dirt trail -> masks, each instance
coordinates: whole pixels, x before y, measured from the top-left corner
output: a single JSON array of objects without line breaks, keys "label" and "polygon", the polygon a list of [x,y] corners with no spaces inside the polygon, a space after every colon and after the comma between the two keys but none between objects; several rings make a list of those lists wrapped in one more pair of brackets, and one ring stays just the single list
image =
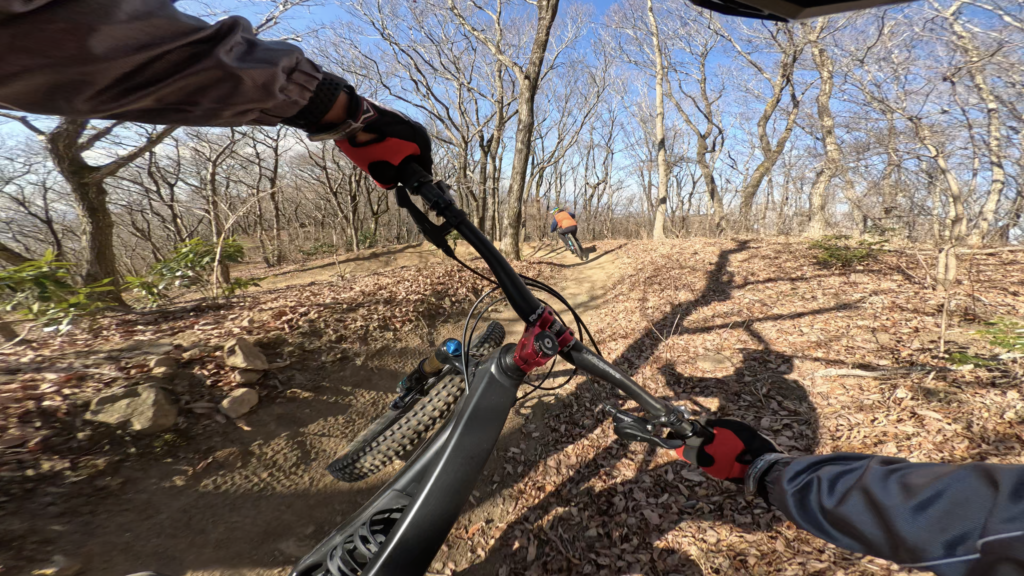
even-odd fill
[{"label": "dirt trail", "polygon": [[[277,401],[268,401],[244,419],[245,427],[226,425],[194,433],[163,462],[146,461],[112,471],[101,492],[91,494],[55,486],[37,501],[12,504],[6,513],[4,534],[20,534],[19,546],[31,557],[44,558],[60,553],[82,561],[82,576],[119,576],[150,569],[174,576],[217,576],[286,574],[289,567],[381,486],[384,474],[353,486],[334,481],[323,468],[385,408],[399,379],[427,349],[427,341],[462,335],[462,318],[450,318],[438,324],[431,335],[412,334],[361,362],[318,366],[288,373],[285,388],[292,389]],[[555,279],[550,282],[583,314],[601,304],[603,295],[623,276],[615,252],[621,243],[602,243],[600,251],[593,246],[589,262],[580,262],[555,245],[529,247],[528,260],[553,269]],[[305,266],[267,279],[263,284],[267,290],[329,279],[341,269],[357,275],[398,267],[420,265],[440,257],[435,249],[415,244],[364,254],[335,263],[333,259]],[[506,310],[493,316],[505,322],[509,341],[515,339],[522,330]],[[518,430],[523,425],[523,414],[512,415],[506,432]]]},{"label": "dirt trail", "polygon": [[[80,576],[121,576],[148,569],[175,576],[280,575],[372,494],[385,478],[345,486],[328,477],[323,468],[389,402],[398,379],[442,337],[461,336],[463,311],[485,285],[452,265],[436,265],[433,249],[414,246],[365,253],[342,262],[343,279],[332,259],[283,270],[251,296],[182,311],[105,318],[92,330],[51,338],[0,355],[0,433],[15,423],[48,432],[41,447],[0,447],[0,574],[26,575],[56,553],[81,561]],[[559,289],[592,325],[604,353],[652,393],[688,404],[697,412],[751,421],[790,453],[859,452],[949,462],[976,460],[1019,464],[1024,416],[1019,365],[955,370],[939,351],[944,300],[912,274],[919,262],[914,254],[882,253],[871,263],[848,270],[823,269],[804,241],[691,239],[667,242],[599,242],[588,263],[580,263],[553,245],[531,247],[521,269]],[[471,501],[430,571],[444,575],[651,574],[907,574],[886,562],[854,557],[793,528],[758,500],[738,499],[731,485],[709,481],[654,452],[615,441],[609,422],[596,408],[610,399],[608,387],[583,385],[533,396],[515,409]],[[237,424],[186,408],[173,429],[159,436],[137,436],[82,422],[81,413],[95,394],[151,376],[147,361],[186,340],[179,352],[199,350],[202,358],[184,364],[169,387],[182,403],[219,400],[236,385],[213,347],[239,334],[255,339],[273,361],[292,361],[257,382],[261,404]],[[971,333],[987,318],[1024,316],[1024,256],[1012,252],[981,255],[966,268],[972,272],[950,300],[945,346],[987,359],[1002,353]],[[896,372],[878,379],[833,377],[826,370],[852,368]],[[516,340],[522,326],[508,322],[508,341]],[[495,318],[510,319],[508,310],[494,309]]]}]

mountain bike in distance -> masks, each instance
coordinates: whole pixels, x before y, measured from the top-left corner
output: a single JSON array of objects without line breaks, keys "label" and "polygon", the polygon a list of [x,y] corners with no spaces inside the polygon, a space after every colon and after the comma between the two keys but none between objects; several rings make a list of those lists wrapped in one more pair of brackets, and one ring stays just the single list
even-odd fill
[{"label": "mountain bike in distance", "polygon": [[[462,340],[448,340],[403,380],[398,397],[384,416],[328,467],[335,476],[348,482],[366,477],[412,452],[406,464],[383,488],[296,565],[290,576],[408,576],[425,574],[469,498],[514,405],[525,396],[517,394],[529,374],[560,357],[580,372],[613,386],[638,404],[644,415],[638,416],[607,405],[617,435],[625,440],[643,442],[669,449],[706,443],[714,434],[682,407],[674,406],[654,396],[602,356],[589,330],[571,305],[550,286],[528,277],[520,276],[453,200],[446,185],[431,178],[412,161],[398,167],[400,185],[395,191],[397,204],[408,211],[425,238],[456,262],[496,285],[478,299],[466,320]],[[500,324],[492,323],[478,340],[472,334],[486,310],[503,299],[527,325],[517,343],[500,345],[505,336]],[[453,230],[479,253],[494,277],[486,277],[457,258],[445,238]],[[576,332],[530,289],[550,295],[569,310]],[[416,195],[444,224],[434,224],[408,195]],[[503,297],[483,307],[470,329],[470,322],[482,301],[500,289]],[[580,340],[586,336],[594,350]]]}]

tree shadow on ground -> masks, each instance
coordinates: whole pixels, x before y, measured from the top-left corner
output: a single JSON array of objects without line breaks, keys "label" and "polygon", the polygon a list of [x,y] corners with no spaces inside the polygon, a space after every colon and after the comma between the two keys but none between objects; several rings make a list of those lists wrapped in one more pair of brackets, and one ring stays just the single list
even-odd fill
[{"label": "tree shadow on ground", "polygon": [[[460,573],[466,575],[496,574],[501,566],[522,565],[522,557],[513,562],[509,555],[525,555],[531,561],[527,574],[620,574],[624,573],[665,574],[704,574],[699,565],[682,550],[656,544],[687,520],[695,518],[737,523],[741,529],[762,530],[772,526],[766,506],[744,500],[731,485],[695,475],[681,482],[678,477],[687,470],[683,465],[653,466],[658,454],[647,448],[642,468],[634,472],[632,458],[640,448],[615,441],[588,461],[505,528],[484,559]],[[757,330],[756,323],[833,312],[847,308],[843,305],[786,315],[771,315],[747,321],[744,330],[762,348],[742,350],[742,359],[730,375],[720,378],[695,378],[682,375],[669,363],[660,367],[673,402],[714,397],[723,407],[719,415],[734,417],[771,430],[782,420],[796,422],[803,434],[784,437],[790,451],[812,453],[818,445],[818,416],[807,391],[798,381],[786,377],[793,369],[794,358],[773,349]],[[751,241],[740,241],[732,248],[722,251],[706,277],[705,289],[693,299],[678,303],[627,346],[614,363],[632,376],[648,363],[666,340],[664,335],[699,334],[727,328],[726,324],[687,329],[684,322],[702,307],[729,300],[735,287],[729,265],[731,257],[749,249]],[[550,426],[563,442],[558,448],[537,454],[532,460],[539,463],[588,436],[604,419],[586,415],[586,424],[572,428]],[[580,386],[556,410],[580,404],[596,410],[602,402],[616,404],[622,395],[602,386],[595,396],[592,388]],[[721,509],[715,515],[703,500],[723,495]],[[523,475],[503,478],[505,487],[522,481]]]},{"label": "tree shadow on ground", "polygon": [[372,249],[366,250],[361,255],[357,255],[353,257],[344,257],[344,254],[336,260],[312,265],[306,267],[284,270],[272,274],[268,274],[265,278],[272,278],[280,276],[286,276],[336,266],[340,263],[342,265],[371,260],[375,260],[384,257],[393,256],[413,249],[422,247],[423,243],[412,243],[389,248],[377,250]]},{"label": "tree shadow on ground", "polygon": [[[621,249],[625,245],[623,244],[601,253],[596,257],[587,260],[578,262],[571,264],[564,264],[556,262],[541,261],[535,262],[540,265],[561,268],[574,268],[588,265],[593,263],[608,255]],[[589,248],[583,248],[587,251],[587,255],[597,253],[597,246],[593,246]],[[563,252],[569,252],[563,249]]]}]

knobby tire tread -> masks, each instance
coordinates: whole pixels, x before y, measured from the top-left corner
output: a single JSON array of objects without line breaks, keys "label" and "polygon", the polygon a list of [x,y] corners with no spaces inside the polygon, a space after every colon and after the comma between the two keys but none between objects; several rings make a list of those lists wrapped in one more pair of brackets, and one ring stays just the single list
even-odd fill
[{"label": "knobby tire tread", "polygon": [[[410,453],[423,439],[433,434],[448,418],[465,389],[461,374],[452,373],[439,380],[430,391],[406,413],[378,435],[371,438],[362,438],[355,444],[348,447],[343,454],[329,464],[327,468],[330,474],[338,480],[349,483],[359,482],[374,475]],[[504,339],[504,328],[499,322],[491,322],[483,333],[473,341],[469,355],[479,359],[499,347]]]}]

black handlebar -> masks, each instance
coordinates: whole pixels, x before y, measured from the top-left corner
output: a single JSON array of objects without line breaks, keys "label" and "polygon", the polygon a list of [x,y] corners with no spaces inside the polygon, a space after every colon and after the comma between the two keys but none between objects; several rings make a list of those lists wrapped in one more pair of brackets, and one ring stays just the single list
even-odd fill
[{"label": "black handlebar", "polygon": [[489,240],[468,218],[465,212],[458,207],[450,197],[435,186],[432,178],[414,161],[407,160],[398,167],[398,180],[409,192],[424,199],[428,208],[449,222],[464,240],[477,251],[492,272],[516,314],[525,322],[530,323],[538,318],[543,309],[542,305],[526,286],[522,279]]}]

